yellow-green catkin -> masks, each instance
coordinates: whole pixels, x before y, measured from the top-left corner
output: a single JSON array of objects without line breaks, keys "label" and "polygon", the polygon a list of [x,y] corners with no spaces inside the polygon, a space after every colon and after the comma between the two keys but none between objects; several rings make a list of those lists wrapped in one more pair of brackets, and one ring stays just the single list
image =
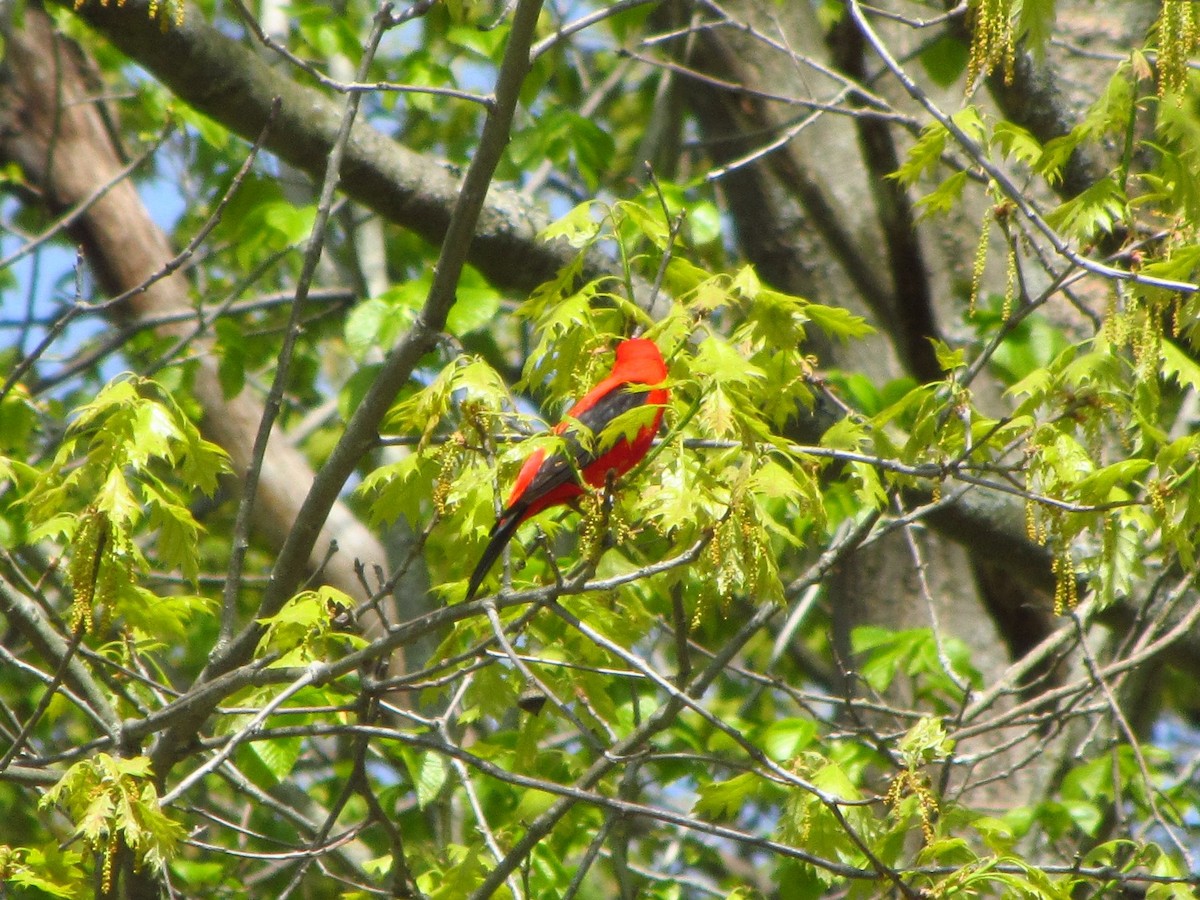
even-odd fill
[{"label": "yellow-green catkin", "polygon": [[111,894],[115,873],[115,861],[119,848],[118,833],[114,829],[109,835],[103,854],[101,884],[102,892],[106,895]]},{"label": "yellow-green catkin", "polygon": [[1173,490],[1171,483],[1164,479],[1156,479],[1147,484],[1147,493],[1152,509],[1160,519],[1165,519],[1167,515],[1167,501]]},{"label": "yellow-green catkin", "polygon": [[104,556],[109,550],[109,531],[107,517],[98,509],[90,507],[81,514],[71,545],[71,557],[67,572],[73,595],[72,617],[72,628],[91,630],[94,624],[93,613],[99,593]]},{"label": "yellow-green catkin", "polygon": [[1197,45],[1198,32],[1196,3],[1192,0],[1164,0],[1157,25],[1158,37],[1158,94],[1161,99],[1168,93],[1175,94],[1177,103],[1182,103],[1182,92],[1186,84],[1188,73],[1188,58]]},{"label": "yellow-green catkin", "polygon": [[579,500],[582,515],[579,530],[579,555],[583,558],[590,558],[596,551],[601,540],[601,530],[598,524],[602,514],[600,498],[595,493],[587,492]]},{"label": "yellow-green catkin", "polygon": [[967,75],[967,89],[968,97],[973,91],[980,75],[989,73],[1002,64],[1006,84],[1012,83],[1015,57],[1015,38],[1013,24],[1014,0],[974,0],[969,6],[972,36]]},{"label": "yellow-green catkin", "polygon": [[1027,535],[1032,542],[1042,546],[1046,545],[1049,535],[1049,524],[1046,520],[1051,517],[1047,515],[1045,509],[1033,496],[1035,492],[1033,474],[1031,470],[1027,475],[1025,487],[1027,494],[1025,502],[1025,522]]},{"label": "yellow-green catkin", "polygon": [[989,236],[993,212],[990,207],[985,213],[973,261],[971,289],[969,299],[968,315],[974,317],[982,287],[982,283],[987,261]]},{"label": "yellow-green catkin", "polygon": [[1140,316],[1137,329],[1132,336],[1131,345],[1137,370],[1142,377],[1155,377],[1161,352],[1163,334],[1161,312],[1157,304],[1143,300],[1138,311]]},{"label": "yellow-green catkin", "polygon": [[1108,297],[1102,323],[1102,332],[1106,340],[1114,346],[1123,346],[1127,338],[1127,324],[1121,310],[1118,292],[1114,283],[1109,289]]},{"label": "yellow-green catkin", "polygon": [[1001,314],[1002,320],[1007,322],[1011,315],[1016,294],[1017,280],[1017,262],[1015,248],[1010,247],[1007,255],[1006,276],[1006,284]]},{"label": "yellow-green catkin", "polygon": [[447,512],[448,501],[454,484],[462,465],[462,451],[465,441],[461,433],[455,433],[452,438],[439,448],[436,455],[439,465],[439,470],[434,483],[432,493],[432,502],[437,518],[444,518]]},{"label": "yellow-green catkin", "polygon": [[1045,546],[1049,539],[1049,526],[1046,515],[1039,514],[1043,508],[1035,500],[1026,500],[1026,526],[1027,534],[1031,541],[1041,546]]},{"label": "yellow-green catkin", "polygon": [[1055,579],[1054,611],[1055,615],[1061,615],[1068,610],[1074,610],[1078,602],[1076,572],[1069,548],[1064,546],[1056,553],[1052,563],[1052,569]]},{"label": "yellow-green catkin", "polygon": [[939,813],[939,805],[936,797],[931,789],[927,775],[905,767],[892,780],[885,797],[885,802],[894,810],[906,794],[916,795],[921,823],[922,834],[928,845],[936,839],[932,821]]}]

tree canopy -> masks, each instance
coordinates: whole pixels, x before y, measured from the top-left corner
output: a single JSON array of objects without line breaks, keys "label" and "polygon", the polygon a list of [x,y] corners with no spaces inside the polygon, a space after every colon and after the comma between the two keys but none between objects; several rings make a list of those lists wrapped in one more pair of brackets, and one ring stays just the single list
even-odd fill
[{"label": "tree canopy", "polygon": [[[820,898],[825,897],[1191,898],[1199,885],[1200,674],[1200,81],[1193,70],[1200,11],[1182,0],[1105,5],[1076,0],[469,2],[364,2],[0,1],[0,533],[0,803],[0,878],[14,897]],[[669,399],[656,444],[634,469],[526,522],[474,599],[466,585],[524,459],[563,445],[547,428],[611,369],[615,345],[634,334],[655,341],[667,362]],[[606,446],[653,421],[645,405],[573,440]]]}]

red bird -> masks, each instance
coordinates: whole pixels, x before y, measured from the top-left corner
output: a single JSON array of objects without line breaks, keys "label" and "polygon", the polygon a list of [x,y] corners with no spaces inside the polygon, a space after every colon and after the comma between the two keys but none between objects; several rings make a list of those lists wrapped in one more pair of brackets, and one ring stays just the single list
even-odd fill
[{"label": "red bird", "polygon": [[[661,385],[668,373],[662,355],[654,342],[643,337],[624,340],[617,347],[613,371],[574,405],[552,431],[565,439],[563,449],[548,457],[544,449],[535,450],[521,467],[505,508],[492,529],[490,540],[469,582],[466,599],[471,600],[494,563],[523,521],[551,506],[567,503],[585,492],[577,477],[578,472],[591,487],[604,486],[611,471],[617,477],[629,471],[646,455],[659,428],[669,394],[662,385],[648,390],[630,387]],[[576,421],[586,427],[598,442],[604,429],[621,414],[644,405],[656,408],[651,422],[640,427],[631,441],[623,435],[609,446],[586,449],[577,437]]]}]

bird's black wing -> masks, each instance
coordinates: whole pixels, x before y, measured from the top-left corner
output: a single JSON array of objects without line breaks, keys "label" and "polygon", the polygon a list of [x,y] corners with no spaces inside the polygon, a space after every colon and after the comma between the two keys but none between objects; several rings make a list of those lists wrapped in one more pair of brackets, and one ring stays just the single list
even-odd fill
[{"label": "bird's black wing", "polygon": [[579,438],[579,429],[571,422],[561,436],[564,446],[546,458],[523,494],[530,497],[543,496],[559,486],[577,480],[577,474],[597,459],[607,448],[601,449],[598,445],[600,436],[604,429],[618,417],[644,403],[645,392],[631,390],[626,385],[607,394],[591,407],[573,417],[589,431],[592,439],[590,449],[585,449]]},{"label": "bird's black wing", "polygon": [[643,392],[631,390],[626,386],[610,392],[591,407],[573,417],[593,434],[593,447],[586,450],[578,437],[579,429],[571,422],[560,436],[565,446],[545,459],[521,497],[510,507],[504,511],[493,527],[489,541],[469,581],[466,600],[472,600],[489,571],[515,533],[531,503],[531,499],[541,498],[559,486],[577,481],[577,474],[602,455],[595,444],[604,428],[622,414],[639,406],[643,401]]}]

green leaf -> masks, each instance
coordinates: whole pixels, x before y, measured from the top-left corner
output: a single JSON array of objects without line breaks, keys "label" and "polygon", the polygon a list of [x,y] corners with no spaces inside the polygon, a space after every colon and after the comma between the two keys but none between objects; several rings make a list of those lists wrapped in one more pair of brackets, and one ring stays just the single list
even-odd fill
[{"label": "green leaf", "polygon": [[846,340],[864,337],[875,333],[875,329],[863,318],[841,307],[829,306],[810,302],[805,305],[803,309],[805,315],[828,335],[835,338]]},{"label": "green leaf", "polygon": [[[413,47],[398,60],[395,80],[405,84],[423,87],[458,87],[452,68],[424,47]],[[405,95],[404,102],[409,109],[428,114],[434,113],[438,107],[438,99],[435,94],[417,91]]]},{"label": "green leaf", "polygon": [[944,726],[939,718],[924,715],[900,740],[898,747],[907,767],[915,770],[921,766],[947,759],[953,751],[956,742],[948,736]]},{"label": "green leaf", "polygon": [[74,821],[80,834],[94,849],[111,852],[110,834],[119,834],[140,863],[161,869],[175,853],[178,845],[186,833],[182,826],[172,820],[162,812],[151,778],[150,760],[144,756],[125,759],[99,752],[95,757],[83,760],[71,766],[57,783],[44,794],[39,804],[43,808],[60,805]]},{"label": "green leaf", "polygon": [[1044,177],[1051,186],[1056,185],[1061,181],[1062,171],[1074,152],[1087,137],[1086,130],[1079,125],[1069,133],[1051,139],[1045,143],[1041,156],[1035,164],[1035,170]]},{"label": "green leaf", "polygon": [[1127,199],[1124,192],[1113,177],[1100,179],[1074,198],[1066,201],[1046,215],[1046,220],[1051,226],[1065,235],[1080,241],[1091,241],[1100,234],[1111,232],[1116,224],[1128,216]]},{"label": "green leaf", "polygon": [[346,644],[360,648],[367,643],[359,636],[334,631],[334,617],[343,611],[354,609],[355,604],[352,598],[332,586],[325,585],[314,590],[304,591],[291,598],[277,614],[256,620],[265,627],[257,648],[257,655],[277,654],[271,667],[285,667],[307,665],[316,661],[330,659],[344,649],[339,645]]},{"label": "green leaf", "polygon": [[266,205],[260,209],[263,223],[273,229],[281,239],[281,246],[297,244],[309,236],[315,223],[316,207],[312,205],[296,206],[288,202],[279,202]]},{"label": "green leaf", "polygon": [[778,762],[785,762],[791,759],[813,741],[817,734],[817,724],[813,720],[798,718],[787,718],[774,721],[759,735],[757,742],[770,758]]},{"label": "green leaf", "polygon": [[821,437],[820,445],[825,448],[858,452],[863,450],[869,446],[870,438],[864,422],[860,419],[852,417],[846,417],[835,422]]},{"label": "green leaf", "polygon": [[712,819],[726,819],[735,818],[750,802],[754,800],[761,785],[762,779],[754,773],[746,772],[723,781],[713,782],[699,785],[697,789],[697,799],[693,807],[694,812]]},{"label": "green leaf", "polygon": [[[981,675],[971,664],[969,651],[963,641],[947,636],[942,639],[943,657],[931,630],[927,628],[909,629],[896,631],[870,626],[854,628],[851,634],[851,644],[854,652],[862,657],[860,675],[876,690],[882,693],[889,689],[897,675],[910,676],[918,688],[954,698],[961,696],[961,690],[949,675],[976,686],[981,682]],[[945,672],[947,663],[952,668],[952,673]]]},{"label": "green leaf", "polygon": [[315,216],[315,207],[298,208],[285,198],[279,181],[275,177],[252,175],[243,180],[238,191],[233,194],[214,233],[215,237],[230,244],[239,265],[247,269],[253,268],[264,255],[282,250],[304,238],[310,233]]},{"label": "green leaf", "polygon": [[[600,434],[594,436],[596,440],[595,446],[602,451],[612,447],[620,440],[633,441],[642,429],[650,426],[662,407],[656,405],[644,404],[622,412],[606,424]],[[576,429],[571,429],[574,434]],[[582,431],[581,425],[578,431]]]},{"label": "green leaf", "polygon": [[688,232],[692,245],[701,247],[716,243],[721,239],[723,230],[720,211],[716,205],[710,201],[702,201],[689,206],[687,218]]},{"label": "green leaf", "polygon": [[[1026,317],[1014,327],[996,349],[989,363],[991,368],[1010,386],[1029,376],[1037,377],[1039,373],[1048,373],[1048,366],[1068,348],[1069,342],[1063,331],[1049,322],[1045,317],[1034,314]],[[989,333],[1001,324],[1002,316],[1000,308],[996,305],[995,309],[979,310],[976,315],[980,334]]]},{"label": "green leaf", "polygon": [[700,343],[691,362],[691,373],[695,377],[725,385],[744,385],[764,377],[762,370],[752,365],[726,340],[710,336]]},{"label": "green leaf", "polygon": [[[1146,264],[1142,269],[1142,273],[1155,277],[1184,282],[1194,282],[1200,272],[1200,244],[1191,244],[1174,248],[1165,257]],[[1196,320],[1197,301],[1194,294],[1191,299],[1183,308],[1183,314],[1178,317],[1181,335],[1193,347],[1200,347],[1200,327]],[[1166,303],[1174,300],[1174,293],[1161,288],[1138,286],[1139,292],[1149,300]],[[1195,190],[1200,197],[1200,179],[1190,170],[1189,177],[1195,181]],[[1196,205],[1200,206],[1199,198]]]},{"label": "green leaf", "polygon": [[[1185,221],[1194,221],[1200,218],[1200,184],[1198,155],[1191,146],[1179,153],[1169,148],[1156,148],[1159,155],[1158,171],[1144,173],[1141,178],[1147,190],[1138,199],[1138,205],[1160,204],[1164,212],[1173,211]],[[1142,287],[1148,295],[1163,293],[1162,289]]]},{"label": "green leaf", "polygon": [[[779,893],[774,895],[781,900],[819,900],[828,896],[836,877],[826,870],[816,866],[799,862],[793,859],[783,859],[778,864],[773,875],[774,884],[779,885]],[[842,3],[836,3],[838,9],[842,7]]]},{"label": "green leaf", "polygon": [[449,768],[445,757],[441,753],[428,752],[419,754],[420,764],[419,769],[415,772],[410,772],[417,790],[417,797],[419,808],[424,809],[437,798],[446,782],[449,772]]},{"label": "green leaf", "polygon": [[420,522],[422,511],[422,498],[438,471],[437,464],[423,455],[411,454],[391,463],[381,466],[370,472],[355,491],[368,499],[370,520],[374,525],[397,520],[402,514],[414,527]]},{"label": "green leaf", "polygon": [[355,358],[362,360],[366,358],[369,351],[376,348],[385,349],[393,346],[412,323],[421,302],[419,287],[415,289],[410,281],[401,286],[395,287],[379,297],[370,298],[356,305],[347,318],[345,332],[347,344]]},{"label": "green leaf", "polygon": [[38,422],[38,411],[34,402],[25,388],[18,384],[0,402],[0,454],[18,455],[25,452]]},{"label": "green leaf", "polygon": [[820,789],[832,795],[842,801],[853,802],[862,798],[862,791],[848,771],[835,761],[827,761],[815,769],[810,776],[812,783]]},{"label": "green leaf", "polygon": [[944,342],[938,339],[931,339],[939,366],[944,371],[949,373],[966,365],[965,349],[960,348],[951,348]]},{"label": "green leaf", "polygon": [[982,839],[985,845],[994,852],[1006,852],[1011,849],[1017,839],[1011,824],[1001,819],[985,816],[972,819],[971,826]]},{"label": "green leaf", "polygon": [[1161,343],[1160,349],[1162,362],[1161,371],[1164,377],[1174,380],[1182,387],[1200,391],[1200,365],[1174,343],[1164,338]]},{"label": "green leaf", "polygon": [[1151,460],[1135,458],[1119,461],[1098,470],[1079,480],[1075,485],[1075,492],[1081,503],[1101,504],[1115,499],[1119,500],[1128,499],[1129,493],[1121,490],[1116,498],[1111,495],[1118,484],[1126,484],[1151,468],[1153,464]]},{"label": "green leaf", "polygon": [[1083,126],[1090,138],[1099,139],[1108,134],[1123,135],[1126,130],[1132,126],[1131,118],[1134,102],[1134,87],[1128,65],[1123,65],[1118,67],[1084,117]]},{"label": "green leaf", "polygon": [[456,299],[447,317],[447,331],[457,336],[463,336],[492,325],[500,308],[500,299],[496,292],[482,281],[478,274],[474,272],[474,277],[462,277],[456,292]]},{"label": "green leaf", "polygon": [[905,163],[891,176],[906,186],[911,187],[924,175],[932,171],[940,162],[949,135],[944,126],[939,123],[931,123],[924,127],[916,143],[909,149]]},{"label": "green leaf", "polygon": [[1005,157],[1011,157],[1032,168],[1039,162],[1044,152],[1044,148],[1034,135],[1023,127],[1006,119],[997,122],[993,130],[993,140],[1001,149]]},{"label": "green leaf", "polygon": [[199,537],[202,530],[189,509],[175,502],[148,482],[142,484],[143,495],[146,499],[149,526],[156,534],[156,547],[161,563],[168,568],[178,567],[189,582],[195,586],[199,571]]},{"label": "green leaf", "polygon": [[988,129],[984,118],[977,107],[968,104],[951,115],[951,121],[971,140],[977,144],[985,146],[988,144]]},{"label": "green leaf", "polygon": [[956,36],[944,33],[925,45],[919,54],[918,58],[924,70],[931,80],[940,87],[946,88],[954,84],[965,72],[969,55],[969,48],[965,41]]},{"label": "green leaf", "polygon": [[289,778],[304,748],[304,740],[299,737],[290,738],[282,737],[268,740],[258,740],[249,742],[249,749],[258,759],[277,784],[282,784]]},{"label": "green leaf", "polygon": [[351,17],[341,16],[330,16],[327,9],[296,4],[289,12],[289,18],[311,51],[321,57],[332,58],[339,56],[350,58],[361,49],[360,41],[351,23]]},{"label": "green leaf", "polygon": [[111,520],[120,525],[130,527],[136,524],[142,517],[142,506],[133,495],[121,469],[111,468],[96,496],[96,507],[107,513]]},{"label": "green leaf", "polygon": [[594,201],[589,200],[579,204],[565,215],[546,227],[537,236],[547,242],[563,238],[573,247],[580,248],[592,242],[600,232],[600,224],[593,219],[592,212]]},{"label": "green leaf", "polygon": [[1024,48],[1030,51],[1039,62],[1044,58],[1045,50],[1051,37],[1055,20],[1055,0],[1024,0],[1016,6],[1019,11],[1015,28],[1015,37],[1019,40],[1023,39]]},{"label": "green leaf", "polygon": [[[723,287],[719,288],[714,284],[710,290],[702,294],[701,287],[715,281],[708,271],[678,256],[672,256],[668,263],[664,283],[674,293],[691,306],[698,306],[703,309],[712,309],[719,305],[727,305],[733,298],[731,292]],[[717,301],[714,306],[714,296]]]},{"label": "green leaf", "polygon": [[660,251],[666,249],[669,236],[669,225],[664,219],[661,211],[651,212],[636,202],[622,201],[615,207],[624,219],[628,220],[636,226],[638,233],[652,242]]},{"label": "green leaf", "polygon": [[595,192],[598,188],[602,178],[608,171],[615,149],[612,137],[591,118],[582,116],[574,110],[558,107],[544,112],[533,120],[533,124],[514,133],[508,147],[513,162],[521,168],[530,169],[547,160],[562,169],[574,169],[582,175],[590,191]]},{"label": "green leaf", "polygon": [[917,200],[915,206],[921,210],[921,218],[942,214],[947,214],[959,206],[964,188],[967,182],[967,171],[958,171],[948,177],[932,191]]},{"label": "green leaf", "polygon": [[912,653],[913,632],[906,632],[902,635],[879,628],[864,626],[853,630],[851,637],[853,652],[867,654],[859,673],[875,691],[884,692],[890,687],[894,678],[904,670],[905,661]]},{"label": "green leaf", "polygon": [[54,897],[73,898],[83,896],[83,887],[87,882],[87,877],[81,864],[83,855],[72,849],[60,849],[53,843],[43,847],[17,848],[0,847],[0,856],[4,856],[4,883],[19,887],[31,888]]},{"label": "green leaf", "polygon": [[126,463],[138,470],[145,468],[151,459],[157,458],[169,462],[173,461],[173,447],[181,436],[174,417],[165,405],[147,398],[133,404],[128,445],[125,454]]}]

